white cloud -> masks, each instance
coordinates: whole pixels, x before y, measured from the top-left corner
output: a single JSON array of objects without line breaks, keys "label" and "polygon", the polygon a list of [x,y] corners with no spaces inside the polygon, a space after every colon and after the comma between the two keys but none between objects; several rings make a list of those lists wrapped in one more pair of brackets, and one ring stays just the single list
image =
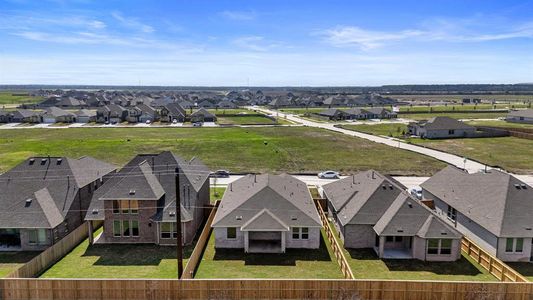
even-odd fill
[{"label": "white cloud", "polygon": [[139,21],[135,18],[129,18],[125,17],[119,12],[113,12],[111,15],[124,26],[145,33],[151,33],[155,31],[155,29],[151,26],[143,23]]},{"label": "white cloud", "polygon": [[366,30],[358,27],[348,26],[341,26],[339,27],[319,32],[320,35],[324,36],[326,41],[334,46],[340,47],[351,46],[356,46],[362,49],[372,49],[383,45],[388,42],[402,40],[423,35],[423,32],[416,30],[408,30],[397,32],[386,32]]},{"label": "white cloud", "polygon": [[89,27],[93,28],[94,29],[102,29],[106,28],[106,24],[103,22],[96,20],[95,20],[88,23]]},{"label": "white cloud", "polygon": [[252,11],[232,11],[226,10],[219,13],[219,14],[225,18],[236,21],[247,21],[254,20],[256,17],[256,13]]}]

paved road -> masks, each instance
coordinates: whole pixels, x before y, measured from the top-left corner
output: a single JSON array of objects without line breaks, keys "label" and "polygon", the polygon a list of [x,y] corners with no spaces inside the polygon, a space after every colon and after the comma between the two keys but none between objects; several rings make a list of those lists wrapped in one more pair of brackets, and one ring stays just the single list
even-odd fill
[{"label": "paved road", "polygon": [[[316,122],[311,120],[301,118],[292,114],[286,114],[282,112],[263,108],[253,107],[253,109],[258,110],[266,114],[275,115],[296,122],[300,123],[306,126],[326,129],[352,136],[366,139],[378,143],[384,144],[392,147],[404,149],[435,158],[442,161],[455,166],[466,169],[470,173],[477,172],[486,168],[486,165],[480,163],[460,156],[411,144],[408,144],[399,139],[373,135],[340,128],[333,126],[336,124]],[[511,174],[530,185],[533,184],[533,175],[519,175]],[[487,166],[487,170],[492,168]]]}]

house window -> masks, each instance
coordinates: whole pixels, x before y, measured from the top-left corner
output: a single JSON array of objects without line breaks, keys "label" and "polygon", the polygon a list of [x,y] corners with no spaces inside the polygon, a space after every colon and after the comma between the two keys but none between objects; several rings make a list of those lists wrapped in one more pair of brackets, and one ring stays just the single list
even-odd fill
[{"label": "house window", "polygon": [[170,239],[171,237],[172,227],[172,223],[168,222],[163,222],[160,227],[161,229],[161,238],[164,239]]},{"label": "house window", "polygon": [[456,221],[457,217],[457,213],[456,209],[448,205],[447,216],[450,220],[455,221]]},{"label": "house window", "polygon": [[120,237],[121,235],[121,221],[115,220],[117,221],[113,221],[113,236],[116,237]]},{"label": "house window", "polygon": [[229,227],[227,228],[226,237],[228,239],[236,239],[237,230],[236,229],[238,228],[233,227]]},{"label": "house window", "polygon": [[386,242],[393,242],[394,241],[394,237],[392,236],[386,236]]},{"label": "house window", "polygon": [[138,214],[139,209],[138,206],[138,201],[136,200],[130,200],[130,213],[133,214]]},{"label": "house window", "polygon": [[448,255],[450,255],[452,251],[452,240],[450,239],[428,239],[427,246],[427,254]]},{"label": "house window", "polygon": [[119,214],[120,212],[119,205],[119,201],[117,200],[113,200],[113,214]]},{"label": "house window", "polygon": [[456,132],[454,130],[449,130],[449,135],[452,135]]},{"label": "house window", "polygon": [[129,201],[127,200],[120,200],[120,210],[122,214],[128,214],[130,210],[129,207]]},{"label": "house window", "polygon": [[514,252],[519,253],[523,252],[523,238],[507,238],[506,241],[506,245],[505,252],[510,252],[510,253]]},{"label": "house window", "polygon": [[307,240],[309,237],[309,228],[305,227],[293,227],[292,230],[292,238],[295,239],[300,239]]},{"label": "house window", "polygon": [[41,229],[33,229],[28,231],[29,235],[28,242],[30,244],[45,244],[46,242],[46,229]]},{"label": "house window", "polygon": [[122,225],[123,225],[122,232],[124,237],[129,237],[130,235],[130,229],[129,222],[130,224],[129,220],[123,220]]},{"label": "house window", "polygon": [[173,238],[177,238],[177,229],[178,229],[176,224],[178,223],[174,222],[173,221],[172,226],[173,230],[172,231],[173,235],[172,233]]},{"label": "house window", "polygon": [[131,223],[131,232],[133,237],[138,237],[139,235],[139,222],[136,220],[132,220]]}]

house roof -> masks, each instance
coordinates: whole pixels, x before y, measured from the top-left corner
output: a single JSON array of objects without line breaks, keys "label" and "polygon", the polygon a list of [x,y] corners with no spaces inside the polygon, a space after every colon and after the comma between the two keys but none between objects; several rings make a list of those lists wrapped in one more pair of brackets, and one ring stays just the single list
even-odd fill
[{"label": "house roof", "polygon": [[269,210],[265,208],[259,212],[248,221],[242,225],[241,230],[246,231],[289,231],[289,227]]},{"label": "house roof", "polygon": [[177,116],[185,116],[185,110],[180,104],[176,103],[168,103],[170,104],[166,104],[164,107],[169,111],[170,115]]},{"label": "house roof", "polygon": [[508,113],[508,117],[520,117],[529,118],[533,118],[533,109],[526,109],[524,110],[515,110],[511,111]]},{"label": "house roof", "polygon": [[89,157],[83,157],[79,159],[74,159],[63,157],[31,157],[0,176],[0,228],[52,228],[63,221],[70,208],[74,202],[79,189],[115,170],[115,166],[106,163]]},{"label": "house roof", "polygon": [[214,118],[215,116],[215,115],[211,113],[204,108],[199,108],[198,110],[194,111],[191,115],[191,117],[200,116],[198,115],[203,115],[205,117]]},{"label": "house roof", "polygon": [[381,236],[419,236],[423,238],[451,238],[458,239],[462,237],[460,233],[442,220],[435,216],[427,206],[412,198],[404,191],[402,191],[381,217],[373,228],[376,233]]},{"label": "house roof", "polygon": [[[186,199],[188,194],[184,190],[191,188],[198,193],[209,181],[209,170],[197,157],[187,161],[175,155],[169,151],[165,151],[158,154],[143,154],[137,155],[95,192],[85,220],[104,220],[104,200],[119,200],[133,189],[136,195],[129,196],[132,199],[140,199],[139,195],[148,195],[148,199],[161,198],[164,194],[164,202],[161,209],[151,218],[156,221],[170,221],[175,220],[175,202],[176,198],[175,175],[175,167],[180,166],[180,173],[179,177],[181,189],[184,191],[181,200],[181,218],[183,223],[193,220],[192,208],[197,205],[196,199]],[[191,208],[184,205],[187,201],[191,201]]]},{"label": "house roof", "polygon": [[[275,175],[266,174],[262,175],[248,175],[230,184],[226,190],[213,222],[213,227],[244,227],[244,225],[255,230],[293,226],[316,227],[321,226],[321,221],[306,184],[290,175]],[[263,228],[258,228],[260,224]]]},{"label": "house roof", "polygon": [[320,112],[317,114],[324,116],[329,116],[331,117],[337,115],[349,115],[344,111],[339,109],[331,108]]},{"label": "house roof", "polygon": [[74,116],[74,114],[57,107],[47,107],[49,108],[45,108],[45,113],[44,111],[43,117],[51,116],[55,118],[60,117],[70,116]]},{"label": "house roof", "polygon": [[439,117],[434,117],[426,121],[421,121],[419,124],[420,126],[425,128],[428,130],[456,130],[460,129],[471,130],[475,129],[475,127],[466,124],[450,117],[438,116]]},{"label": "house roof", "polygon": [[436,174],[421,185],[422,188],[454,208],[459,212],[497,236],[502,237],[533,237],[533,200],[533,188],[529,186],[512,175],[493,169],[486,173],[481,172],[469,174],[454,167],[448,166]]},{"label": "house roof", "polygon": [[402,191],[403,187],[397,184],[397,182],[373,170],[362,172],[328,184],[324,185],[323,189],[327,197],[337,214],[339,221],[342,225],[351,224],[375,224],[378,220]]}]

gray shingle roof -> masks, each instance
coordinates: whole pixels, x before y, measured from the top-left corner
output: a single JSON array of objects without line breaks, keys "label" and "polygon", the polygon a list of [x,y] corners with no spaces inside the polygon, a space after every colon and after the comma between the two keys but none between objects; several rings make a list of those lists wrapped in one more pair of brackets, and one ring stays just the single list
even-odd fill
[{"label": "gray shingle roof", "polygon": [[533,109],[527,109],[525,110],[515,110],[511,111],[508,113],[508,117],[520,117],[529,118],[533,118]]},{"label": "gray shingle roof", "polygon": [[62,157],[31,157],[0,176],[0,224],[0,228],[51,228],[64,220],[77,196],[79,189],[115,170],[115,166],[87,157],[73,159]]},{"label": "gray shingle roof", "polygon": [[434,117],[425,122],[426,123],[422,122],[419,124],[429,130],[457,130],[459,129],[472,130],[476,128],[466,124],[455,119],[448,117],[440,116],[438,117]]},{"label": "gray shingle roof", "polygon": [[[213,222],[213,227],[242,227],[253,219],[259,219],[253,228],[258,229],[259,224],[267,229],[271,227],[287,226],[321,227],[321,221],[308,189],[305,183],[289,175],[275,175],[265,174],[263,175],[248,175],[230,184],[226,190]],[[275,219],[267,217],[273,215]],[[269,211],[265,214],[265,210]]]},{"label": "gray shingle roof", "polygon": [[533,237],[533,192],[533,188],[511,175],[495,170],[491,170],[487,173],[468,174],[452,166],[448,166],[436,174],[421,185],[423,189],[434,195],[495,235],[502,237]]},{"label": "gray shingle roof", "polygon": [[130,169],[128,174],[122,174],[122,179],[98,199],[101,200],[115,200],[119,199],[124,200],[159,200],[165,193],[163,188],[153,173],[151,168],[145,160],[144,162]]}]

